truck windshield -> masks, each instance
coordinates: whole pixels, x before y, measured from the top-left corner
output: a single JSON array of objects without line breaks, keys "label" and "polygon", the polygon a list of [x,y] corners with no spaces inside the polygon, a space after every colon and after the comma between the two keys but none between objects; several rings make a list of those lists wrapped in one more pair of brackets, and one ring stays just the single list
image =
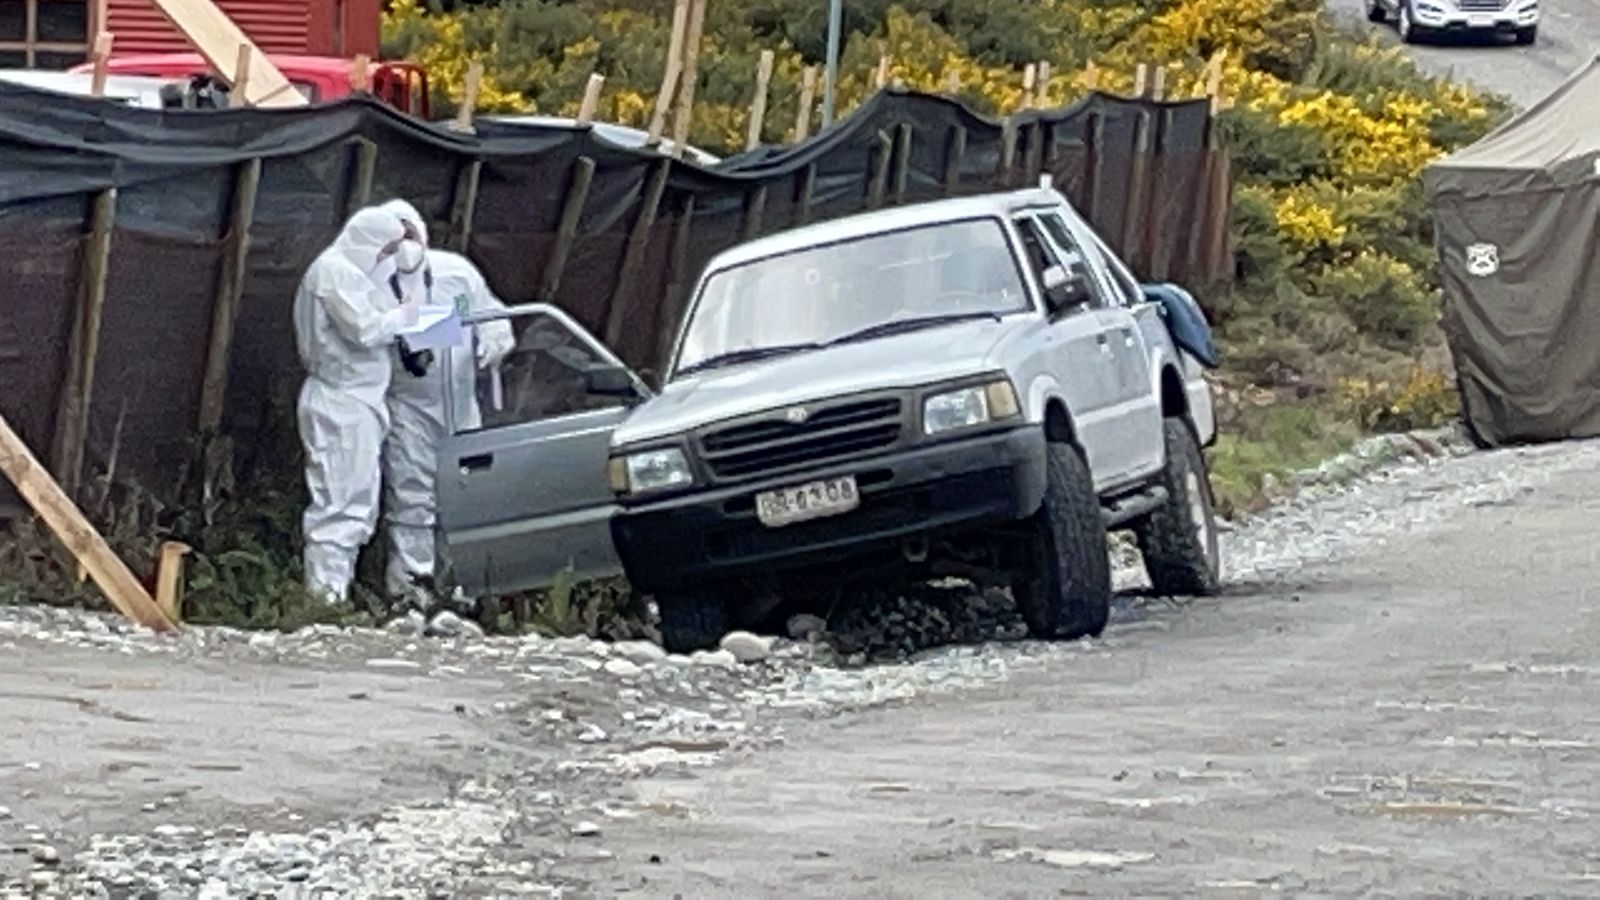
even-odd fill
[{"label": "truck windshield", "polygon": [[971,315],[998,315],[1025,310],[1029,303],[1018,265],[999,219],[982,218],[947,222],[874,235],[762,259],[717,272],[707,280],[687,330],[676,371],[703,368],[721,358],[740,360],[759,358],[764,348],[812,348],[896,322],[926,319],[931,324],[949,323]]}]

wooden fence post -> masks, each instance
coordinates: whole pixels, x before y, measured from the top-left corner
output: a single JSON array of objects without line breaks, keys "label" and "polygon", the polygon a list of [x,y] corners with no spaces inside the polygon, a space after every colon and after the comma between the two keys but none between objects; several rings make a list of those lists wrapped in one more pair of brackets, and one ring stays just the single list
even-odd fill
[{"label": "wooden fence post", "polygon": [[1034,106],[1034,92],[1036,88],[1037,72],[1036,64],[1029,63],[1024,69],[1022,98],[1020,104],[1020,109],[1027,109]]},{"label": "wooden fence post", "polygon": [[698,76],[699,64],[708,0],[693,0],[684,47],[684,58],[678,96],[678,104],[674,116],[674,155],[681,158],[692,134],[692,115]]},{"label": "wooden fence post", "polygon": [[474,130],[473,121],[483,73],[483,64],[475,60],[470,64],[465,77],[463,100],[450,127],[457,132],[470,132]]},{"label": "wooden fence post", "polygon": [[806,67],[803,73],[800,98],[795,127],[794,143],[802,142],[809,138],[811,122],[815,107],[818,73],[816,66]]},{"label": "wooden fence post", "polygon": [[741,241],[749,241],[759,236],[763,222],[767,198],[767,187],[763,185],[758,187],[747,196],[741,230]]},{"label": "wooden fence post", "polygon": [[0,468],[25,500],[119,611],[132,620],[160,632],[173,631],[174,624],[164,615],[141,583],[111,549],[57,482],[52,479],[4,417],[0,415]]},{"label": "wooden fence post", "polygon": [[184,557],[192,551],[192,547],[176,541],[165,541],[160,545],[156,574],[156,605],[169,620],[175,623],[182,619],[182,610]]},{"label": "wooden fence post", "polygon": [[352,61],[350,73],[350,83],[352,91],[358,93],[369,93],[371,88],[371,56],[365,53],[355,55]]},{"label": "wooden fence post", "polygon": [[239,106],[246,106],[250,105],[248,98],[249,73],[251,69],[253,50],[252,45],[247,42],[238,47],[235,69],[231,79],[229,94],[229,106],[235,105],[235,97]]},{"label": "wooden fence post", "polygon": [[658,94],[648,133],[648,145],[653,146],[659,142],[664,134],[668,115],[675,100],[682,77],[682,68],[684,47],[693,0],[676,0],[662,84]]},{"label": "wooden fence post", "polygon": [[482,159],[474,159],[459,172],[456,185],[452,210],[451,230],[455,238],[455,250],[464,255],[469,251],[479,194],[483,164]]},{"label": "wooden fence post", "polygon": [[815,163],[810,163],[802,170],[797,187],[797,202],[796,225],[807,225],[811,220],[817,168]]},{"label": "wooden fence post", "polygon": [[998,182],[1003,186],[1011,186],[1018,140],[1018,125],[1013,117],[1006,117],[1002,123],[1002,141],[997,171]]},{"label": "wooden fence post", "polygon": [[1164,64],[1154,68],[1150,95],[1152,99],[1158,102],[1164,101],[1166,97],[1166,90],[1167,68]]},{"label": "wooden fence post", "polygon": [[1145,63],[1139,63],[1136,69],[1133,96],[1138,98],[1142,98],[1146,96],[1148,92],[1149,78],[1149,65]]},{"label": "wooden fence post", "polygon": [[886,54],[881,56],[879,62],[874,79],[874,83],[877,90],[882,91],[888,86],[892,61],[890,56]]},{"label": "wooden fence post", "polygon": [[746,150],[754,150],[761,142],[762,132],[765,121],[770,81],[775,63],[775,53],[770,50],[763,50],[758,65],[755,92],[750,113],[746,146]]},{"label": "wooden fence post", "polygon": [[1089,61],[1080,76],[1080,82],[1087,91],[1093,92],[1099,90],[1100,72],[1095,62]]},{"label": "wooden fence post", "polygon": [[97,27],[102,29],[96,36],[91,56],[92,65],[91,92],[93,96],[103,96],[108,76],[108,61],[111,55],[115,37],[111,33],[104,31],[105,24],[103,18]]},{"label": "wooden fence post", "polygon": [[888,187],[889,172],[894,153],[894,141],[889,135],[880,132],[877,136],[871,155],[867,204],[868,209],[879,209],[883,204]]},{"label": "wooden fence post", "polygon": [[618,279],[608,310],[603,339],[608,346],[615,346],[620,341],[625,323],[625,305],[631,297],[633,287],[644,261],[650,238],[650,233],[656,221],[671,170],[671,161],[663,158],[654,167],[645,188],[640,210],[630,234],[619,272]]},{"label": "wooden fence post", "polygon": [[946,143],[945,168],[943,180],[946,196],[954,195],[960,187],[962,165],[965,159],[967,144],[967,132],[964,126],[956,125],[950,128]]},{"label": "wooden fence post", "polygon": [[606,80],[604,76],[593,72],[589,77],[576,121],[580,124],[586,125],[592,122],[596,114],[600,96]]},{"label": "wooden fence post", "polygon": [[1050,61],[1041,61],[1038,65],[1036,96],[1036,105],[1042,108],[1048,106],[1049,91],[1053,78],[1053,70]]},{"label": "wooden fence post", "polygon": [[372,141],[357,137],[350,142],[355,152],[355,168],[349,192],[344,205],[344,218],[347,219],[359,209],[370,203],[375,175],[378,148]]},{"label": "wooden fence post", "polygon": [[52,468],[68,496],[76,495],[81,481],[108,273],[118,190],[113,187],[101,191],[94,196],[82,263],[78,299],[68,351],[68,362],[58,404],[52,453]]},{"label": "wooden fence post", "polygon": [[696,208],[695,197],[691,194],[685,198],[684,207],[674,227],[669,259],[668,288],[657,311],[656,323],[657,339],[655,358],[659,373],[658,384],[665,376],[665,367],[668,363],[683,316],[686,312],[696,273],[690,270],[689,263],[690,240]]},{"label": "wooden fence post", "polygon": [[209,345],[200,402],[198,428],[201,433],[213,433],[220,427],[225,404],[234,329],[245,285],[251,228],[262,174],[262,161],[258,158],[240,164],[235,180],[228,232],[225,240],[223,263],[214,301]]},{"label": "wooden fence post", "polygon": [[546,263],[538,296],[543,302],[553,302],[557,296],[566,265],[576,238],[582,214],[596,169],[596,162],[591,158],[584,156],[575,161],[573,173],[569,181],[554,244]]},{"label": "wooden fence post", "polygon": [[893,196],[897,204],[904,203],[909,185],[910,155],[914,133],[911,124],[903,123],[896,127],[894,154],[893,183]]}]

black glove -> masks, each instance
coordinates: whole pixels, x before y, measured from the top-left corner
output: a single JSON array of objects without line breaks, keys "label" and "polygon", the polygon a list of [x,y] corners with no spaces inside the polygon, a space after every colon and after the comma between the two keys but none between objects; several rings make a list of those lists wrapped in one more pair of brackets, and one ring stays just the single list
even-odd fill
[{"label": "black glove", "polygon": [[398,338],[397,342],[402,363],[407,372],[413,376],[419,378],[426,376],[433,362],[434,356],[431,350],[412,351],[404,338]]}]

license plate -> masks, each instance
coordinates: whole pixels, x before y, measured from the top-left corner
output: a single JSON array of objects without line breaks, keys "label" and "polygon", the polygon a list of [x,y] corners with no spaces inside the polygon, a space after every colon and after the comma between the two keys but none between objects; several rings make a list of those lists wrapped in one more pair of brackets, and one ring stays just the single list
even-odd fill
[{"label": "license plate", "polygon": [[1470,15],[1468,18],[1468,23],[1470,27],[1491,27],[1495,24],[1493,16],[1489,15]]},{"label": "license plate", "polygon": [[845,476],[757,494],[755,500],[758,519],[767,527],[776,528],[808,520],[841,514],[859,507],[860,499],[854,477]]}]

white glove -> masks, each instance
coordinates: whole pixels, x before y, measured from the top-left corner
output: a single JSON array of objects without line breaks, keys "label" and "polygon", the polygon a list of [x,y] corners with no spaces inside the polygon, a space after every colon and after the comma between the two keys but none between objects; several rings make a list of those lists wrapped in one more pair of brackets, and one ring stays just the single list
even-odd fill
[{"label": "white glove", "polygon": [[514,348],[515,344],[508,322],[496,321],[477,328],[476,357],[479,368],[486,370],[499,364]]},{"label": "white glove", "polygon": [[408,298],[398,306],[402,327],[409,328],[417,324],[420,318],[420,303],[414,299]]}]

